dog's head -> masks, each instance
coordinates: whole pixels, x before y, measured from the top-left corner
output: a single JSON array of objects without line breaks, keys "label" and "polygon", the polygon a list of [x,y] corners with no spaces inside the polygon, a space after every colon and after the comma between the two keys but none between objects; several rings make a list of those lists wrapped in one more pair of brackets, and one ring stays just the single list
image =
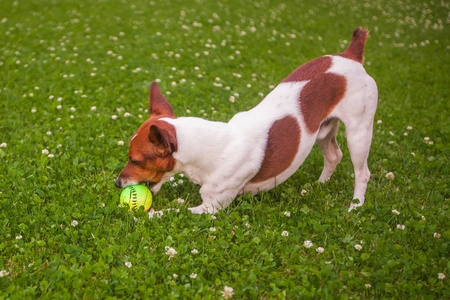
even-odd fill
[{"label": "dog's head", "polygon": [[167,100],[163,95],[154,81],[150,86],[149,107],[150,118],[144,122],[133,136],[130,141],[128,157],[128,163],[122,171],[115,183],[115,187],[124,188],[131,185],[140,184],[147,185],[153,192],[157,192],[163,182],[167,181],[164,175],[174,169],[176,162],[172,154],[177,151],[177,145],[176,132],[174,126],[160,119],[163,118],[175,118],[172,108]]}]

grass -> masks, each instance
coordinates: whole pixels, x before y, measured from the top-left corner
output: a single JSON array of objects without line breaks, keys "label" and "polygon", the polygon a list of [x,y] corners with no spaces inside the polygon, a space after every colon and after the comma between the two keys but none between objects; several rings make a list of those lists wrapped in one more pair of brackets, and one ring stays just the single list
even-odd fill
[{"label": "grass", "polygon": [[[214,299],[222,296],[225,286],[233,288],[234,298],[294,298],[336,299],[361,298],[438,299],[450,298],[449,278],[449,122],[449,3],[445,1],[354,1],[224,1],[61,1],[55,0],[1,1],[0,8],[0,222],[0,299],[69,298],[189,298]],[[179,176],[153,198],[155,209],[180,208],[180,213],[170,212],[161,218],[148,219],[146,212],[131,213],[117,205],[120,191],[112,184],[125,164],[128,140],[146,117],[149,82],[160,78],[159,86],[173,105],[176,115],[198,116],[225,122],[237,112],[251,108],[297,66],[320,55],[341,52],[349,43],[353,29],[360,25],[371,29],[365,52],[367,72],[379,83],[379,102],[369,163],[372,174],[365,205],[356,212],[347,213],[353,190],[353,172],[342,129],[337,137],[345,156],[328,184],[316,184],[322,168],[322,155],[316,146],[300,170],[286,182],[269,192],[238,196],[230,207],[214,215],[193,215],[185,209],[200,203],[197,187]],[[177,252],[169,260],[168,247]],[[313,247],[305,248],[304,241],[312,241]],[[394,179],[385,178],[390,171]]]}]

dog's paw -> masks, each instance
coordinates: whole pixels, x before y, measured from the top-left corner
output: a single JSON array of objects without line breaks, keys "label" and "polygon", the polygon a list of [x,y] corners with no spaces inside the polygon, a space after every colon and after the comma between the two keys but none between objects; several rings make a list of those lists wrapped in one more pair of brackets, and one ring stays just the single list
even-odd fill
[{"label": "dog's paw", "polygon": [[[364,204],[360,202],[356,203],[352,202],[348,210],[348,212],[351,212],[352,210],[356,210],[357,208],[362,206]],[[353,199],[357,201],[359,200],[357,199]]]}]

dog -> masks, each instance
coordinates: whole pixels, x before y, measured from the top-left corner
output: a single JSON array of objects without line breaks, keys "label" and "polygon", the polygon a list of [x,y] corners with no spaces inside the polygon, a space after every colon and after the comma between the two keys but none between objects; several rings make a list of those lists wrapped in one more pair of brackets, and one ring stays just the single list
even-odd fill
[{"label": "dog", "polygon": [[115,186],[121,188],[137,184],[147,185],[154,194],[176,173],[183,173],[194,183],[200,185],[202,204],[188,209],[194,213],[214,213],[228,206],[238,194],[246,192],[255,193],[269,190],[285,181],[298,169],[316,143],[323,152],[324,166],[318,181],[325,182],[329,180],[342,157],[342,153],[336,141],[336,136],[340,120],[345,124],[346,138],[354,169],[355,182],[353,199],[360,200],[351,202],[348,212],[364,204],[366,187],[370,177],[367,161],[372,138],[374,116],[377,108],[378,94],[376,82],[366,72],[363,66],[363,54],[368,31],[359,27],[353,31],[352,41],[344,52],[320,57],[303,64],[290,74],[255,107],[249,111],[241,112],[232,117],[228,123],[210,121],[194,117],[175,117],[172,108],[154,81],[150,85],[149,108],[150,118],[144,122],[132,137],[129,145],[128,162],[116,181]]}]

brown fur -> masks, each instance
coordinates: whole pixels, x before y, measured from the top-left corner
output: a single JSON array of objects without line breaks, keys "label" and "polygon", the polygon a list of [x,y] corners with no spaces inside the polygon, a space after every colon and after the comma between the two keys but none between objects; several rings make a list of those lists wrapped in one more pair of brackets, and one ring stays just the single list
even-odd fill
[{"label": "brown fur", "polygon": [[290,115],[282,119],[275,121],[269,131],[267,144],[266,146],[264,158],[259,171],[251,180],[250,183],[254,183],[261,182],[279,175],[291,165],[299,148],[301,133],[299,125],[296,119]]},{"label": "brown fur", "polygon": [[299,100],[301,109],[308,132],[313,133],[319,129],[321,123],[344,96],[346,87],[346,82],[345,77],[331,73],[325,73],[331,66],[332,61],[331,57],[325,56],[310,61],[302,65],[284,79],[283,82],[300,81],[309,81],[303,88],[300,94]]},{"label": "brown fur", "polygon": [[293,82],[309,80],[316,78],[321,75],[327,70],[331,67],[332,58],[324,56],[309,61],[304,64],[300,66],[286,77],[282,82]]},{"label": "brown fur", "polygon": [[174,118],[174,113],[172,108],[164,96],[160,91],[156,83],[154,81],[150,87],[149,106],[150,118],[142,124],[135,134],[134,138],[130,141],[129,154],[128,153],[129,162],[121,173],[119,178],[126,178],[137,182],[156,183],[160,181],[165,172],[171,171],[175,168],[176,161],[171,154],[177,151],[178,145],[176,137],[176,131],[173,125],[158,120],[164,117]]},{"label": "brown fur", "polygon": [[[167,131],[167,133],[162,133],[162,135],[176,137],[175,128],[170,124],[163,122],[158,122],[158,117],[153,117],[148,120],[140,127],[136,133],[137,135],[130,143],[130,150],[128,156],[129,162],[121,173],[120,177],[139,182],[151,182],[155,183],[160,181],[164,173],[174,169],[176,162],[172,155],[173,151],[171,153],[172,146],[166,146],[169,148],[168,152],[163,155],[166,142],[161,140],[160,145],[154,145],[149,138],[151,126],[159,126],[160,131]],[[173,146],[176,152],[176,138]],[[164,123],[164,127],[160,125]]]},{"label": "brown fur", "polygon": [[349,46],[343,53],[337,54],[336,55],[351,59],[360,63],[363,64],[364,58],[363,53],[364,55],[364,51],[365,43],[367,39],[368,35],[368,31],[363,29],[359,27],[355,29],[353,33],[352,40]]},{"label": "brown fur", "polygon": [[322,121],[327,118],[333,109],[345,95],[346,87],[346,80],[344,76],[339,75],[332,73],[323,73],[322,75],[318,76],[307,83],[302,90],[300,94],[300,102],[301,110],[307,129],[311,134],[316,132],[319,128]]}]

